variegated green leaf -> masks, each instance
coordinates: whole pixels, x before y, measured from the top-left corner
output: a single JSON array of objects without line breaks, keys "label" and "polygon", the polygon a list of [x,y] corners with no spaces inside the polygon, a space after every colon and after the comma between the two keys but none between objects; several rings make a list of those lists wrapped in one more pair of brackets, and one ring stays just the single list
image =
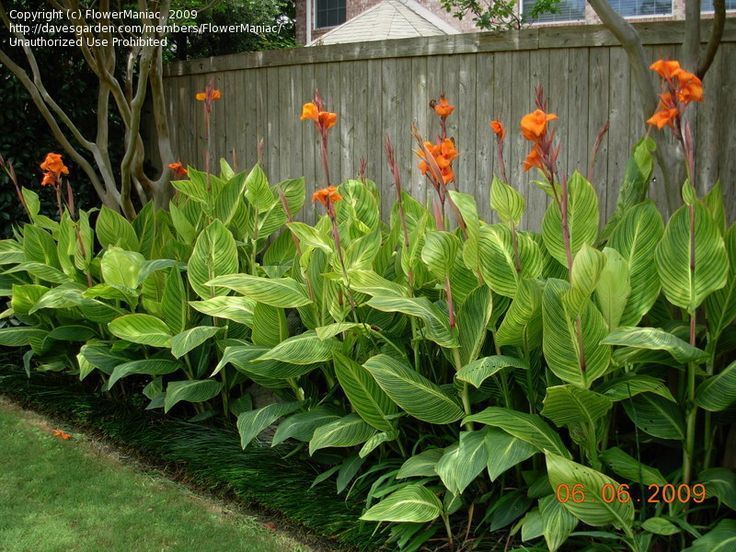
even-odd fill
[{"label": "variegated green leaf", "polygon": [[435,470],[447,489],[455,495],[460,495],[465,489],[483,470],[486,466],[488,461],[488,453],[486,447],[486,430],[460,432],[459,442],[448,448],[435,466]]},{"label": "variegated green leaf", "polygon": [[[726,285],[729,269],[725,245],[716,225],[706,207],[699,203],[692,206],[683,206],[673,214],[655,251],[655,261],[665,295],[670,302],[693,313],[708,295]],[[694,251],[691,252],[691,225],[694,233]]]},{"label": "variegated green leaf", "polygon": [[524,360],[504,355],[495,355],[476,360],[466,365],[456,373],[456,379],[472,384],[474,387],[479,388],[485,380],[504,368],[511,367],[521,369],[529,369],[528,364]]},{"label": "variegated green leaf", "polygon": [[376,521],[426,523],[438,518],[442,511],[442,504],[432,491],[421,485],[409,485],[398,490],[385,498],[362,515],[360,519],[366,521]]},{"label": "variegated green leaf", "polygon": [[371,374],[362,366],[351,359],[336,351],[334,351],[334,364],[335,374],[342,388],[356,412],[370,425],[381,431],[388,432],[392,431],[395,427],[386,419],[397,411],[396,406],[378,385]]},{"label": "variegated green leaf", "polygon": [[289,308],[307,305],[311,302],[306,292],[306,287],[291,278],[276,278],[272,279],[259,277],[246,274],[232,274],[218,277],[207,284],[231,289],[257,302],[280,308]]},{"label": "variegated green leaf", "polygon": [[321,340],[313,331],[309,331],[302,334],[288,338],[277,345],[257,359],[257,361],[273,360],[290,364],[305,365],[328,361],[332,359],[336,344],[334,340]]},{"label": "variegated green leaf", "polygon": [[125,377],[137,374],[147,375],[155,377],[172,373],[182,368],[181,362],[165,359],[146,359],[127,362],[116,365],[107,383],[107,390],[111,389],[116,382]]},{"label": "variegated green leaf", "polygon": [[114,320],[107,325],[112,334],[119,338],[135,343],[157,347],[170,347],[172,335],[170,330],[166,324],[160,319],[152,315],[135,313],[122,316]]},{"label": "variegated green leaf", "polygon": [[287,402],[273,403],[259,409],[242,412],[238,417],[237,422],[237,426],[241,441],[241,446],[244,450],[256,436],[272,424],[279,418],[290,414],[299,408],[302,402]]},{"label": "variegated green leaf", "polygon": [[231,233],[220,220],[215,219],[198,237],[188,264],[188,275],[189,283],[197,294],[203,299],[208,299],[218,295],[225,295],[225,290],[210,283],[213,279],[238,272],[238,256],[234,238]]},{"label": "variegated green leaf", "polygon": [[607,476],[591,468],[586,467],[551,452],[546,452],[546,458],[547,470],[550,483],[553,489],[563,484],[568,485],[571,489],[573,485],[580,484],[584,492],[584,500],[580,501],[569,500],[561,504],[574,516],[581,521],[594,527],[605,526],[611,524],[620,529],[626,528],[630,531],[634,516],[634,509],[631,501],[625,502],[615,500],[609,503],[603,500],[601,490],[607,483],[618,489],[619,483]]},{"label": "variegated green leaf", "polygon": [[718,374],[710,377],[703,381],[696,389],[695,398],[696,404],[706,410],[713,412],[725,410],[736,400],[736,361],[732,362]]},{"label": "variegated green leaf", "polygon": [[[571,252],[574,257],[584,244],[592,245],[596,240],[599,222],[598,197],[592,185],[577,171],[568,179],[568,201],[567,214]],[[546,212],[542,224],[542,236],[546,247],[550,254],[563,266],[567,266],[567,259],[563,236],[561,211],[556,202],[552,202]]]},{"label": "variegated green leaf", "polygon": [[551,428],[540,416],[516,411],[508,408],[498,407],[489,407],[480,412],[467,417],[463,420],[463,424],[470,421],[480,423],[501,429],[507,433],[535,447],[541,452],[550,450],[570,458],[570,454],[566,449],[558,433]]},{"label": "variegated green leaf", "polygon": [[221,318],[240,323],[250,327],[253,326],[253,315],[256,302],[247,297],[237,296],[218,296],[202,301],[190,301],[189,305],[197,311],[212,317]]},{"label": "variegated green leaf", "polygon": [[374,428],[367,424],[356,414],[352,414],[316,428],[309,445],[309,451],[310,455],[321,449],[331,447],[350,447],[363,443],[373,436],[377,432]]},{"label": "variegated green leaf", "polygon": [[447,394],[435,384],[400,361],[381,353],[365,361],[364,366],[391,400],[413,417],[433,424],[448,424],[456,421],[462,417],[463,411],[455,399]]},{"label": "variegated green leaf", "polygon": [[586,300],[580,318],[569,314],[565,307],[563,298],[570,289],[570,285],[562,280],[548,279],[545,288],[543,302],[543,314],[544,326],[543,347],[545,359],[553,373],[563,381],[587,388],[594,381],[607,371],[610,363],[610,347],[600,342],[607,334],[607,328],[602,316],[590,300]]},{"label": "variegated green leaf", "polygon": [[178,403],[184,401],[195,403],[203,402],[213,398],[222,390],[222,383],[214,380],[184,380],[182,381],[172,381],[167,384],[164,400],[164,412],[166,413]]},{"label": "variegated green leaf", "polygon": [[223,329],[211,326],[198,326],[186,330],[174,336],[171,341],[171,352],[174,357],[178,359],[205,342]]}]

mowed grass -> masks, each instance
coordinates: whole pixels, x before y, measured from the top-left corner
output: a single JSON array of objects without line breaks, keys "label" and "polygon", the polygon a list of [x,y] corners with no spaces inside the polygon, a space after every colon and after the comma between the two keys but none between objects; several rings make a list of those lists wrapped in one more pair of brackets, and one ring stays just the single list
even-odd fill
[{"label": "mowed grass", "polygon": [[4,552],[27,551],[181,551],[312,552],[311,548],[267,527],[255,517],[232,511],[214,500],[198,496],[184,486],[134,465],[127,465],[107,449],[81,435],[72,433],[72,439],[64,440],[51,434],[54,427],[41,417],[18,408],[0,397],[0,549]]}]

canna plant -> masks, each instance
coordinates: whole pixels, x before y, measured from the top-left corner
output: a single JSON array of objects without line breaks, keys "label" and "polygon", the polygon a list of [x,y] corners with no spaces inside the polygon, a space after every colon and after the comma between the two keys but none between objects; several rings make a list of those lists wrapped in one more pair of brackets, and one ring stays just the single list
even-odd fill
[{"label": "canna plant", "polygon": [[699,199],[692,184],[694,148],[687,121],[687,106],[702,99],[702,84],[673,61],[653,64],[663,81],[662,105],[648,123],[672,130],[687,155],[689,180],[683,187],[683,204],[666,223],[646,192],[653,172],[653,141],[646,137],[633,148],[613,217],[603,226],[591,173],[560,174],[555,119],[540,88],[534,110],[521,120],[521,133],[531,146],[523,169],[538,171],[537,187],[551,199],[539,233],[524,231],[525,198],[507,182],[503,145],[508,134],[501,120],[491,121],[501,173],[493,179],[489,201],[500,222],[483,222],[473,195],[458,191],[453,165],[460,153],[445,125],[455,109],[443,95],[431,104],[441,130],[435,143],[413,128],[420,168],[435,194],[427,207],[404,192],[391,139],[384,143],[396,197],[390,213],[381,218],[378,187],[363,174],[338,185],[329,178],[329,137],[338,120],[318,94],[304,106],[300,119],[315,123],[325,184],[311,198],[324,212],[313,225],[297,220],[306,196],[304,179],[270,185],[258,164],[250,173],[236,173],[223,160],[219,176],[176,165],[175,196],[167,213],[147,205],[132,223],[104,207],[95,217],[62,204],[59,222],[39,215],[37,195],[18,188],[31,221],[0,245],[4,294],[11,298],[0,345],[31,347],[24,357],[27,369],[66,370],[87,379],[94,372],[106,391],[141,389],[153,408],[193,413],[200,421],[221,409],[225,418],[235,417],[243,448],[262,440],[327,466],[314,484],[335,476],[338,491],[366,496],[365,522],[385,522],[390,548],[411,551],[438,545],[458,550],[484,547],[499,530],[525,549],[581,549],[590,544],[604,550],[709,550],[736,537],[736,477],[723,454],[736,437],[729,423],[736,398],[736,364],[733,360],[733,322],[736,315],[736,225],[728,226],[719,184]]}]

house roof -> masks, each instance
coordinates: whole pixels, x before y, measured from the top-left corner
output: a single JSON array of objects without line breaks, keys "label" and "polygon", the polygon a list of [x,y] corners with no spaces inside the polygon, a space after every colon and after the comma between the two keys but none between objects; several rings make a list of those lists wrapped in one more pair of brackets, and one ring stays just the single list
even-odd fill
[{"label": "house roof", "polygon": [[448,34],[458,34],[458,30],[413,0],[384,0],[378,4],[331,30],[310,43],[309,46],[354,42],[373,41],[397,39]]}]

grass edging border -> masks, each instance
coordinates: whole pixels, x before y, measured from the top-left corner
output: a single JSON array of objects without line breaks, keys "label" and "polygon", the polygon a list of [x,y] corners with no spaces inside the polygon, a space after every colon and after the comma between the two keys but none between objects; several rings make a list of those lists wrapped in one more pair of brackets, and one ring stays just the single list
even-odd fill
[{"label": "grass edging border", "polygon": [[377,550],[382,543],[381,535],[373,533],[372,528],[358,521],[362,508],[362,502],[337,496],[331,479],[310,489],[311,482],[318,474],[310,464],[283,459],[280,449],[256,446],[241,450],[236,429],[198,424],[138,409],[132,405],[104,397],[69,377],[51,373],[32,373],[30,380],[21,368],[5,365],[0,367],[0,393],[28,408],[67,422],[125,449],[130,449],[146,463],[152,464],[174,478],[218,496],[232,498],[267,514],[281,516],[290,524],[298,526],[338,546],[367,552]]}]

